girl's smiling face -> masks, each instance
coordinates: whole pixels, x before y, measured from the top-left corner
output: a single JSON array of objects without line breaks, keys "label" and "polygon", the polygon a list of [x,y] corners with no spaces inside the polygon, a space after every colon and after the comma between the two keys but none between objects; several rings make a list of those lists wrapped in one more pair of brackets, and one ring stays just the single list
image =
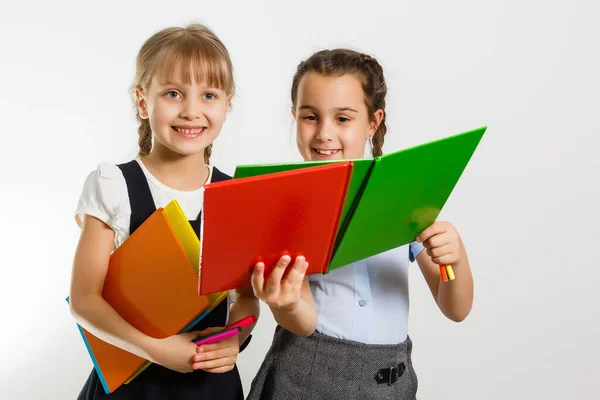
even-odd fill
[{"label": "girl's smiling face", "polygon": [[374,121],[369,115],[360,78],[353,74],[346,74],[339,76],[325,76],[311,71],[301,78],[298,87],[296,108],[291,110],[296,120],[298,149],[305,160],[321,160],[358,159],[364,157],[365,142],[375,133],[377,127],[383,116],[383,110],[377,110],[374,115]]},{"label": "girl's smiling face", "polygon": [[165,77],[161,74],[156,74],[152,79],[149,87],[144,90],[138,89],[137,93],[140,118],[148,119],[155,139],[155,145],[163,146],[180,155],[190,155],[203,152],[216,138],[219,134],[225,121],[231,98],[224,90],[193,79],[183,79],[181,72],[170,78]]}]

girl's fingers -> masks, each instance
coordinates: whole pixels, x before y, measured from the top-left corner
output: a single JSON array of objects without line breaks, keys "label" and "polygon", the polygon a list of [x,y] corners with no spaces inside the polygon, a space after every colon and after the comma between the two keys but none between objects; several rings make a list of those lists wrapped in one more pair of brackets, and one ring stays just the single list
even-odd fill
[{"label": "girl's fingers", "polygon": [[453,253],[453,248],[451,245],[447,244],[446,245],[439,247],[426,249],[427,254],[431,257],[441,257]]},{"label": "girl's fingers", "polygon": [[280,286],[282,278],[291,259],[289,256],[285,255],[280,258],[271,273],[268,279],[266,284],[266,288],[265,288],[267,292],[277,292]]},{"label": "girl's fingers", "polygon": [[304,278],[308,265],[303,256],[298,256],[293,266],[289,271],[283,282],[283,286],[287,289],[294,288],[299,284],[301,284]]},{"label": "girl's fingers", "polygon": [[214,360],[205,361],[199,362],[194,362],[191,367],[195,370],[199,369],[206,370],[212,370],[221,368],[234,365],[237,359],[232,357],[228,357],[226,358],[222,358]]},{"label": "girl's fingers", "polygon": [[264,263],[260,262],[255,265],[251,278],[251,283],[255,296],[260,298],[263,292],[264,278]]},{"label": "girl's fingers", "polygon": [[444,223],[435,222],[435,223],[431,225],[422,232],[417,236],[416,241],[420,243],[423,243],[427,241],[435,235],[438,235],[443,233],[447,231],[446,230]]}]

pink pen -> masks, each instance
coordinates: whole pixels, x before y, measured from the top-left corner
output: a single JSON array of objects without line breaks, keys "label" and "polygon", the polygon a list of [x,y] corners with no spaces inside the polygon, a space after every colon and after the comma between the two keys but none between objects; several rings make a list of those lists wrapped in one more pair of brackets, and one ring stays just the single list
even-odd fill
[{"label": "pink pen", "polygon": [[231,328],[238,327],[242,329],[243,329],[256,322],[257,320],[256,316],[254,314],[250,314],[250,315],[240,320],[230,324],[227,328]]},{"label": "pink pen", "polygon": [[228,329],[221,331],[202,337],[198,338],[193,341],[196,345],[203,345],[215,343],[228,338],[236,335],[241,332],[241,328],[236,327],[234,328]]}]

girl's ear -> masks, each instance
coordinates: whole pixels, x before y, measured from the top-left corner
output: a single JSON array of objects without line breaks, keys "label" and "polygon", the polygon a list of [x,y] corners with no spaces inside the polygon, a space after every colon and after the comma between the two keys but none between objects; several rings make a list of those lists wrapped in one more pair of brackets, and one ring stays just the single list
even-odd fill
[{"label": "girl's ear", "polygon": [[290,109],[293,117],[296,121],[296,112],[294,108],[295,107],[291,107],[291,109]]},{"label": "girl's ear", "polygon": [[384,112],[382,109],[378,109],[373,115],[374,118],[370,124],[369,129],[368,135],[369,139],[373,137],[375,133],[378,129],[384,116]]},{"label": "girl's ear", "polygon": [[144,96],[143,90],[142,88],[138,86],[135,91],[136,101],[140,118],[144,119],[148,119],[148,113],[146,100]]}]

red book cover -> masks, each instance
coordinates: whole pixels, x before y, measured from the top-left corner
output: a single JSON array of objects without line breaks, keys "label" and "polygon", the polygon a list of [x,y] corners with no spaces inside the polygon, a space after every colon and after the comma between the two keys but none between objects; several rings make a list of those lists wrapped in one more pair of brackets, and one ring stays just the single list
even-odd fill
[{"label": "red book cover", "polygon": [[322,273],[326,271],[331,257],[351,176],[353,164],[349,161],[316,167],[212,183],[205,186],[199,281],[199,291],[200,295],[250,286],[251,269],[259,260],[265,263],[265,277],[269,276],[273,266],[280,257],[286,254],[293,258],[303,254],[309,263],[307,274]]}]

